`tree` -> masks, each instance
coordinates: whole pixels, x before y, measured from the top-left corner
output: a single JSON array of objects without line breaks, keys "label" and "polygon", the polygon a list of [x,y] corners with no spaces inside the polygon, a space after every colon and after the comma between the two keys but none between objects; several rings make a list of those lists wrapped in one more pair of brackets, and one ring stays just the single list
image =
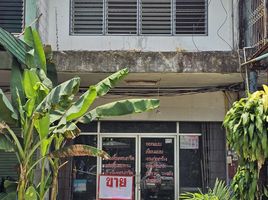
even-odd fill
[{"label": "tree", "polygon": [[[109,155],[103,151],[93,147],[85,145],[75,145],[65,146],[66,139],[73,139],[78,136],[80,131],[76,123],[89,123],[98,118],[105,117],[117,116],[147,111],[158,107],[160,102],[156,99],[131,99],[123,100],[102,105],[90,110],[92,103],[99,97],[104,95],[128,74],[128,69],[123,69],[113,74],[95,85],[89,86],[87,91],[76,99],[74,97],[78,94],[80,82],[80,77],[75,77],[54,87],[51,77],[55,74],[55,66],[51,61],[51,50],[45,51],[38,33],[29,26],[25,31],[23,40],[18,39],[9,33],[0,28],[0,44],[9,52],[14,56],[13,60],[11,84],[11,94],[12,104],[0,88],[0,133],[0,150],[13,151],[16,153],[19,163],[19,176],[17,192],[19,200],[28,199],[30,195],[32,199],[38,199],[43,200],[49,188],[51,187],[51,199],[55,200],[57,195],[58,179],[58,171],[60,167],[60,158],[71,156],[99,156],[107,159]],[[38,163],[42,164],[41,175],[39,184],[34,184],[34,171]],[[20,127],[20,132],[16,134],[11,127]],[[48,171],[45,167],[48,163],[51,167],[51,171]],[[54,152],[51,150],[53,145]],[[49,180],[52,176],[52,182]]]},{"label": "tree", "polygon": [[260,171],[264,163],[268,156],[268,137],[267,133],[268,129],[268,87],[263,84],[263,90],[254,92],[253,94],[249,94],[248,97],[243,98],[233,104],[232,108],[227,113],[223,123],[227,130],[227,139],[229,146],[239,155],[239,167],[232,183],[232,188],[237,199],[248,200],[260,199],[266,189],[258,183]]}]

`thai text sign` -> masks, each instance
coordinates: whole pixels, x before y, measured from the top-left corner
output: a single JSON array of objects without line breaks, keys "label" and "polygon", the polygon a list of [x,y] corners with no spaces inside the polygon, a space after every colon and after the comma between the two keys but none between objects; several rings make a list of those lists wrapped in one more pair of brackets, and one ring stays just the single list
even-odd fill
[{"label": "thai text sign", "polygon": [[128,200],[132,200],[133,196],[133,176],[127,176],[107,175],[100,175],[99,178],[99,199],[109,199],[114,200],[112,199]]},{"label": "thai text sign", "polygon": [[188,135],[182,135],[184,136],[180,136],[180,149],[198,149],[199,147],[199,136],[195,135],[191,135],[187,136]]}]

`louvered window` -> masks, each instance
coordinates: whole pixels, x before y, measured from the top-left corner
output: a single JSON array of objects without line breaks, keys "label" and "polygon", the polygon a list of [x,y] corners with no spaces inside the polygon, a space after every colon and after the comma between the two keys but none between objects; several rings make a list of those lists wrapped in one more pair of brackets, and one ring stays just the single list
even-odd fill
[{"label": "louvered window", "polygon": [[106,17],[107,23],[107,33],[110,34],[136,34],[137,32],[137,0],[107,0],[107,8],[106,6],[107,14],[107,19]]},{"label": "louvered window", "polygon": [[172,4],[171,0],[141,0],[141,34],[171,34],[171,16]]},{"label": "louvered window", "polygon": [[76,34],[102,34],[103,32],[103,0],[73,0],[72,3],[72,20],[71,18],[72,24],[72,32]]},{"label": "louvered window", "polygon": [[91,35],[89,34],[110,35],[153,35],[203,35],[207,34],[207,0],[71,0],[72,4],[71,30],[71,34],[84,34]]},{"label": "louvered window", "polygon": [[23,0],[0,0],[0,26],[6,30],[13,33],[18,33],[22,32],[23,24]]},{"label": "louvered window", "polygon": [[176,0],[176,34],[206,34],[207,32],[207,14],[206,10],[207,10],[206,0]]}]

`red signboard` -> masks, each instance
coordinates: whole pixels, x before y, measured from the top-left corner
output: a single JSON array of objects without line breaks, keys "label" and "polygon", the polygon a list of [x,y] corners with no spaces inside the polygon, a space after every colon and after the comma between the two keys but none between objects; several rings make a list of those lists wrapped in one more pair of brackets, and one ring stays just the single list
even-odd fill
[{"label": "red signboard", "polygon": [[134,190],[133,181],[133,176],[127,176],[109,175],[100,175],[99,178],[98,190],[99,192],[98,197],[99,195],[99,200],[133,200],[134,195],[133,194]]}]

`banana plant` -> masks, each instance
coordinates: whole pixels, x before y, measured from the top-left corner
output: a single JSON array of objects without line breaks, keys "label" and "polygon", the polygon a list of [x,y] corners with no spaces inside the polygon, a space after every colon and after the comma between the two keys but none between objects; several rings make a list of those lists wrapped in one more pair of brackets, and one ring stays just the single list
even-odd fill
[{"label": "banana plant", "polygon": [[[160,102],[156,99],[130,99],[113,102],[91,109],[92,103],[100,97],[106,94],[120,81],[128,74],[128,69],[123,69],[111,75],[97,84],[88,87],[87,91],[77,98],[80,84],[80,77],[75,77],[56,86],[49,77],[54,77],[56,74],[49,74],[50,71],[55,72],[55,66],[51,61],[51,51],[46,52],[40,39],[38,32],[30,27],[27,27],[22,40],[16,38],[9,33],[0,28],[0,44],[14,56],[12,69],[11,94],[12,99],[11,103],[0,88],[0,150],[10,151],[14,151],[18,159],[20,172],[18,179],[17,196],[19,200],[22,200],[30,198],[43,200],[51,187],[51,199],[56,200],[58,184],[58,172],[60,168],[60,158],[72,156],[99,156],[105,159],[110,156],[103,151],[87,145],[75,145],[65,146],[67,139],[73,139],[81,133],[76,123],[89,123],[96,119],[104,117],[109,117],[144,112],[158,107]],[[41,176],[36,178],[34,172],[39,163],[41,163]],[[13,127],[19,127],[21,131],[18,133],[13,131]],[[40,184],[34,184],[38,178]],[[50,169],[45,167],[49,163]]]}]

